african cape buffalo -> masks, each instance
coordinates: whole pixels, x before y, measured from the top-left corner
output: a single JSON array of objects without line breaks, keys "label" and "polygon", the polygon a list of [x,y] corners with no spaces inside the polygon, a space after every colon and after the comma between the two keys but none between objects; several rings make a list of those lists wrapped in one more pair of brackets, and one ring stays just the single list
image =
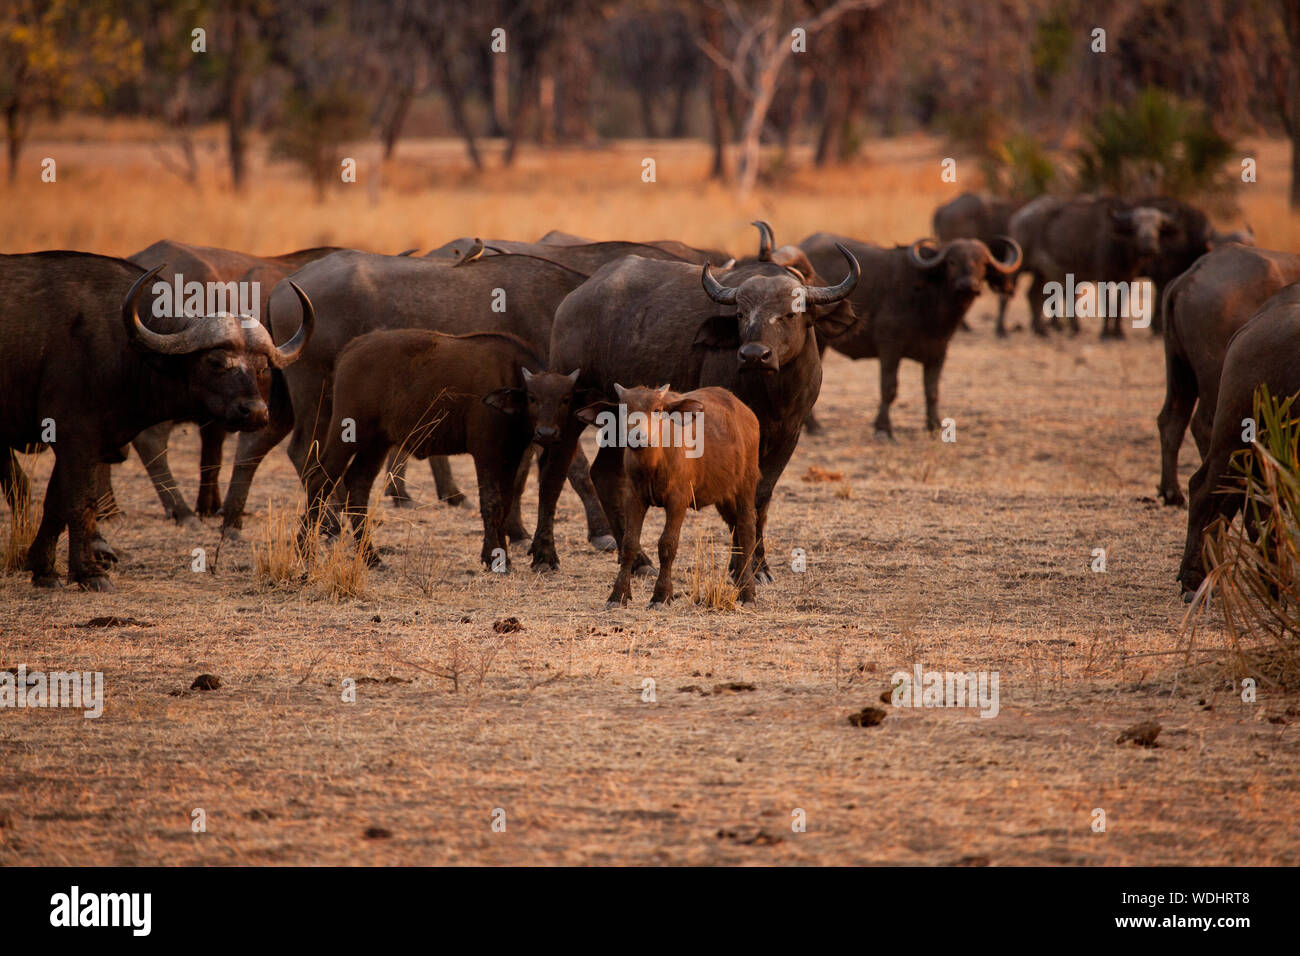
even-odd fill
[{"label": "african cape buffalo", "polygon": [[532,441],[547,443],[559,437],[558,422],[572,414],[576,376],[545,372],[539,352],[514,335],[481,332],[455,336],[415,329],[373,331],[354,339],[340,352],[334,369],[332,415],[318,463],[309,465],[304,478],[309,503],[298,533],[301,541],[319,524],[330,534],[338,532],[338,521],[331,508],[327,517],[321,513],[334,485],[342,484],[344,509],[369,565],[379,565],[378,555],[362,533],[371,487],[391,448],[402,445],[407,455],[423,459],[431,455],[472,454],[477,476],[484,536],[480,559],[490,567],[509,568],[505,526],[522,460]]},{"label": "african cape buffalo", "polygon": [[[1113,197],[1086,197],[1071,199],[1044,195],[1026,204],[1010,218],[1010,234],[1023,250],[1023,270],[1032,275],[1027,295],[1033,331],[1044,336],[1043,309],[1047,283],[1058,283],[1064,289],[1086,282],[1130,283],[1151,272],[1164,247],[1176,241],[1180,227],[1175,215],[1150,205],[1135,205]],[[1121,316],[1105,316],[1100,334],[1103,338],[1123,336]],[[1080,325],[1072,307],[1068,319],[1071,331],[1077,334]],[[1171,252],[1161,269],[1169,270],[1180,258]],[[1059,315],[1052,318],[1052,328],[1060,328]]]},{"label": "african cape buffalo", "polygon": [[[821,366],[814,329],[833,336],[853,323],[853,311],[847,300],[858,280],[859,266],[848,250],[841,250],[850,272],[841,282],[830,287],[771,262],[740,265],[715,278],[708,267],[630,257],[608,264],[563,300],[556,313],[548,365],[552,368],[581,368],[579,384],[613,400],[615,383],[668,385],[681,392],[714,385],[731,390],[754,412],[760,424],[759,481],[756,494],[757,538],[756,578],[761,582],[772,580],[763,553],[763,531],[773,490],[799,439],[804,419],[820,392]],[[557,446],[543,451],[537,529],[531,549],[534,568],[558,567],[553,534],[554,507],[570,458],[577,448],[583,423],[575,418]],[[590,471],[617,539],[623,540],[624,475],[621,448],[602,448]],[[635,561],[638,568],[652,565],[642,552]]]},{"label": "african cape buffalo", "polygon": [[106,463],[124,461],[123,446],[147,427],[165,420],[213,419],[232,429],[259,429],[269,418],[264,392],[271,367],[283,368],[295,361],[310,340],[315,315],[301,289],[292,289],[301,304],[301,324],[283,348],[277,348],[263,326],[246,327],[234,316],[151,318],[152,328],[137,313],[146,286],[159,274],[125,261],[83,253],[58,251],[0,257],[0,393],[5,404],[0,417],[0,449],[22,449],[45,440],[56,454],[41,520],[26,563],[37,586],[57,586],[54,558],[59,535],[69,528],[69,578],[89,590],[112,589],[101,558],[94,552],[96,474]]},{"label": "african cape buffalo", "polygon": [[1269,298],[1289,284],[1300,280],[1300,255],[1264,250],[1229,242],[1209,252],[1169,285],[1163,302],[1166,318],[1164,333],[1166,397],[1158,418],[1161,453],[1160,495],[1165,504],[1179,506],[1186,503],[1178,481],[1178,454],[1189,423],[1199,452],[1204,459],[1210,440],[1224,358],[1231,338]]},{"label": "african cape buffalo", "polygon": [[[662,506],[667,514],[658,546],[660,569],[649,606],[655,609],[673,600],[672,571],[686,510],[715,506],[729,528],[733,553],[732,570],[742,604],[755,600],[753,565],[756,537],[755,497],[759,479],[758,464],[759,426],[755,415],[731,391],[713,386],[679,394],[666,387],[626,389],[615,383],[616,403],[601,401],[577,410],[578,419],[592,425],[619,415],[621,405],[627,416],[644,415],[644,443],[630,444],[622,450],[627,487],[623,504],[626,526],[620,549],[620,569],[605,608],[628,604],[632,572],[638,555],[644,518],[649,506]],[[699,453],[689,454],[687,443]]]},{"label": "african cape buffalo", "polygon": [[1231,338],[1224,358],[1208,448],[1201,466],[1191,478],[1187,537],[1178,576],[1186,599],[1199,588],[1205,577],[1202,558],[1204,533],[1217,516],[1230,522],[1243,505],[1243,494],[1230,475],[1229,460],[1234,453],[1248,446],[1243,439],[1243,421],[1254,414],[1254,393],[1260,384],[1266,385],[1274,399],[1281,400],[1300,392],[1300,289],[1300,284],[1291,284],[1272,296]]},{"label": "african cape buffalo", "polygon": [[[958,239],[977,239],[992,247],[999,239],[1010,235],[1009,221],[1012,215],[1025,204],[1024,200],[1002,198],[991,195],[967,192],[937,208],[932,219],[933,234],[941,244]],[[999,337],[1006,337],[1005,313],[1016,286],[1018,272],[990,278],[990,288],[997,293],[999,299],[996,332]]]},{"label": "african cape buffalo", "polygon": [[[270,295],[276,283],[307,263],[338,250],[334,247],[314,247],[278,256],[260,257],[230,250],[162,240],[131,256],[128,260],[148,270],[165,263],[168,269],[158,279],[169,284],[175,276],[183,276],[186,283],[259,283],[260,298],[257,315],[264,320]],[[221,505],[218,483],[227,429],[211,419],[198,422],[201,445],[199,487],[195,508],[191,509],[184,499],[168,464],[168,443],[174,422],[162,422],[137,435],[132,443],[150,476],[167,516],[187,527],[197,527],[197,516],[216,515]],[[272,419],[284,419],[292,414],[280,371],[272,370],[267,400]]]},{"label": "african cape buffalo", "polygon": [[[1002,237],[996,241],[1001,259],[980,240],[958,239],[939,246],[932,240],[919,240],[905,247],[884,248],[820,232],[799,243],[819,273],[833,264],[839,248],[847,248],[862,266],[862,278],[851,296],[857,322],[843,334],[829,339],[830,347],[851,358],[880,358],[881,402],[874,426],[877,433],[893,437],[889,409],[897,394],[898,363],[905,357],[923,364],[927,428],[933,431],[940,426],[938,403],[940,378],[950,340],[983,285],[1015,273],[1021,264],[1020,250],[1013,240]],[[828,343],[824,336],[818,344],[823,351]]]}]

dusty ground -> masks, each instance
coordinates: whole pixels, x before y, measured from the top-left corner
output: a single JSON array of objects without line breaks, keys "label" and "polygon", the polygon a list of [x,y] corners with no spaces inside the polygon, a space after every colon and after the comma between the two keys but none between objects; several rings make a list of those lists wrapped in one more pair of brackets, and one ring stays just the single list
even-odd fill
[{"label": "dusty ground", "polygon": [[[116,488],[128,515],[104,526],[122,556],[115,595],[34,591],[23,574],[0,576],[0,668],[103,670],[109,699],[100,720],[61,710],[0,710],[0,864],[167,863],[754,863],[1300,864],[1300,701],[1267,692],[1245,705],[1204,658],[1220,638],[1212,622],[1185,666],[1175,574],[1186,514],[1154,503],[1159,457],[1154,420],[1164,392],[1160,344],[1141,332],[1125,341],[993,339],[987,297],[973,308],[975,332],[955,339],[943,385],[943,413],[956,419],[958,441],[947,445],[924,435],[919,368],[906,366],[894,417],[898,444],[877,444],[868,432],[878,393],[876,363],[830,358],[819,413],[827,431],[804,439],[778,490],[769,525],[769,554],[784,558],[756,610],[707,611],[682,600],[665,613],[647,612],[648,585],[638,580],[632,609],[604,613],[613,559],[589,552],[577,500],[566,490],[557,531],[563,568],[548,577],[480,572],[478,518],[472,508],[383,509],[377,543],[395,549],[360,600],[330,601],[316,585],[270,588],[252,567],[270,501],[292,510],[298,483],[282,450],[271,455],[254,485],[247,543],[219,547],[215,522],[195,534],[167,524],[138,459],[117,469]],[[11,187],[0,198],[3,252],[62,247],[126,255],[164,236],[270,254],[323,242],[387,251],[436,245],[457,234],[535,237],[553,226],[603,237],[670,238],[749,250],[756,215],[772,220],[783,243],[822,228],[885,242],[925,235],[932,208],[964,187],[938,181],[943,144],[920,136],[870,143],[861,162],[830,171],[799,170],[745,201],[701,179],[709,158],[702,145],[625,143],[605,151],[525,152],[515,170],[465,175],[459,144],[403,143],[382,187],[337,188],[323,205],[289,171],[259,162],[245,196],[222,188],[218,130],[202,143],[202,180],[186,187],[158,163],[166,130],[39,130],[26,154],[35,184],[42,155],[59,159],[58,183]],[[999,671],[1000,712],[892,708],[878,700],[893,671],[925,668]],[[1242,190],[1241,206],[1263,246],[1296,248],[1300,219],[1286,215],[1283,173]],[[711,512],[688,519],[676,585],[685,596],[698,538],[720,540],[721,520]],[[171,463],[192,501],[197,471],[197,435],[175,435]],[[1121,729],[1150,718],[1163,725],[1155,749],[1115,744]],[[1257,144],[1261,170],[1286,168],[1284,144]],[[889,713],[878,727],[851,727],[848,715],[873,704]],[[104,614],[138,619],[151,627],[78,628]],[[640,182],[642,156],[659,158],[659,183]],[[220,676],[219,690],[186,691],[201,672]],[[413,466],[413,488],[429,503],[433,481]],[[474,497],[470,461],[455,461],[460,486]],[[843,474],[843,481],[802,482],[812,467]],[[206,548],[211,574],[191,571],[193,548]],[[49,455],[25,462],[43,489]],[[1106,549],[1107,572],[1090,571],[1094,548]],[[807,572],[790,570],[792,549],[806,550]],[[498,634],[492,624],[512,616],[524,629]],[[357,680],[355,704],[343,702],[343,679]],[[1196,463],[1190,441],[1183,451],[1183,481]],[[792,831],[793,811],[804,810],[807,832]],[[754,689],[712,693],[732,681]],[[200,808],[207,832],[191,831]]]},{"label": "dusty ground", "polygon": [[[1173,579],[1186,514],[1153,503],[1158,459],[1153,419],[1163,392],[1159,344],[1136,333],[1124,344],[992,338],[986,298],[975,306],[976,332],[956,339],[944,383],[944,413],[957,420],[958,441],[946,445],[924,435],[919,370],[908,368],[896,410],[897,444],[877,444],[866,429],[877,395],[876,364],[830,359],[820,411],[826,434],[803,440],[772,509],[770,553],[808,552],[806,573],[783,567],[755,610],[705,611],[684,600],[665,613],[647,612],[642,582],[631,610],[603,612],[613,559],[587,551],[577,499],[566,489],[560,525],[563,568],[551,577],[478,571],[476,514],[468,508],[384,509],[377,542],[395,549],[362,600],[330,602],[311,587],[271,590],[255,579],[250,544],[226,545],[212,574],[190,571],[192,548],[217,549],[215,525],[193,535],[166,523],[138,460],[119,468],[116,488],[129,515],[106,526],[123,555],[115,595],[33,591],[22,574],[0,578],[0,665],[105,671],[108,707],[99,721],[55,710],[0,711],[0,863],[879,863],[1300,864],[1300,746],[1294,700],[1267,694],[1251,705],[1219,687],[1213,668],[1178,668],[1180,604]],[[894,669],[999,670],[1000,714],[983,720],[973,710],[895,709],[878,701]],[[258,476],[249,539],[257,539],[267,499],[292,500],[297,482],[280,450]],[[1164,726],[1155,749],[1114,743],[1121,729],[1148,718]],[[187,433],[172,455],[177,472],[192,487],[198,442]],[[150,628],[76,628],[106,613],[151,622]],[[874,703],[890,713],[877,728],[851,727],[848,714]],[[179,695],[200,672],[220,675],[221,689]],[[709,512],[688,520],[687,539],[721,526]],[[842,483],[800,481],[812,466],[844,474]],[[343,677],[362,681],[353,704],[341,701]],[[497,635],[492,623],[513,615],[524,629]],[[469,460],[454,462],[463,489],[474,487]],[[1095,547],[1107,549],[1106,573],[1089,570]],[[677,580],[684,591],[694,556],[687,547]],[[752,683],[753,691],[710,692],[724,682]],[[190,832],[194,809],[205,810],[207,832]],[[427,501],[433,481],[420,471],[414,486]],[[793,810],[806,811],[806,833],[791,830]],[[1092,831],[1094,808],[1106,810],[1106,832]],[[432,671],[459,669],[459,688]],[[505,810],[506,832],[491,829],[496,809]],[[655,680],[655,702],[642,701],[645,679]],[[1195,451],[1184,449],[1184,481]]]}]

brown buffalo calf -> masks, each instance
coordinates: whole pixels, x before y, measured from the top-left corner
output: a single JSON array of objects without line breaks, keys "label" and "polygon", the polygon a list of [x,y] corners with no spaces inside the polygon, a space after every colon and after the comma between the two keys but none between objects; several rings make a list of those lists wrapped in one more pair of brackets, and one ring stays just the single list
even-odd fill
[{"label": "brown buffalo calf", "polygon": [[[433,455],[472,454],[475,463],[484,533],[481,560],[491,568],[495,552],[508,555],[504,523],[525,471],[520,467],[530,443],[552,444],[572,410],[576,371],[569,376],[539,371],[545,364],[523,340],[506,333],[445,334],[413,329],[375,331],[354,339],[339,355],[334,369],[332,421],[318,462],[309,461],[303,471],[309,506],[298,531],[303,542],[317,524],[331,536],[340,530],[340,520],[326,501],[338,493],[360,547],[371,488],[391,448],[421,460]],[[368,562],[379,564],[373,548],[366,544]]]},{"label": "brown buffalo calf", "polygon": [[621,494],[626,523],[620,553],[620,569],[606,607],[621,606],[629,601],[632,569],[640,550],[641,529],[648,507],[664,507],[667,519],[659,543],[660,568],[650,606],[654,608],[671,602],[673,595],[671,575],[686,509],[715,506],[732,531],[732,574],[738,584],[742,603],[754,601],[754,554],[756,542],[756,497],[758,481],[759,424],[753,412],[728,390],[712,386],[681,394],[668,391],[669,387],[626,389],[615,383],[619,403],[600,402],[581,408],[578,419],[601,427],[599,442],[604,448],[616,443],[624,447],[622,480],[597,482],[597,490],[607,511]]}]

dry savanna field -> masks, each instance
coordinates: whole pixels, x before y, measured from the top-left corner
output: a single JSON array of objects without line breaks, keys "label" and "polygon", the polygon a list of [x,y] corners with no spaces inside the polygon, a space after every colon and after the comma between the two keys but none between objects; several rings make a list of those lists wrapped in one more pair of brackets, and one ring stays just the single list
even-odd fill
[{"label": "dry savanna field", "polygon": [[[687,518],[673,607],[648,612],[649,584],[637,578],[630,608],[604,612],[615,560],[588,548],[578,500],[566,487],[556,528],[562,568],[547,576],[481,570],[477,509],[437,504],[427,468],[411,466],[415,510],[378,505],[375,535],[388,567],[362,576],[359,596],[332,595],[325,577],[269,583],[257,568],[301,504],[298,480],[281,448],[258,471],[243,541],[221,543],[217,520],[192,533],[168,523],[136,456],[113,473],[122,516],[102,526],[121,557],[112,594],[33,590],[24,572],[0,575],[0,668],[103,671],[108,699],[101,719],[58,710],[0,710],[0,864],[581,864],[1300,864],[1300,699],[1262,683],[1256,702],[1243,703],[1213,610],[1189,642],[1175,578],[1187,512],[1159,505],[1156,417],[1164,392],[1161,342],[1139,330],[1120,343],[1097,342],[1095,323],[1080,337],[994,339],[987,293],[950,349],[940,411],[957,425],[951,444],[925,434],[919,366],[904,365],[892,444],[873,439],[878,366],[830,355],[818,411],[824,432],[804,438],[773,499],[767,542],[777,579],[751,608],[720,609],[691,602],[692,577],[706,575],[724,526],[712,510]],[[197,186],[180,183],[159,159],[161,130],[80,123],[38,130],[26,153],[27,179],[0,200],[3,252],[65,247],[126,256],[162,237],[270,254],[323,243],[394,252],[466,235],[532,239],[553,227],[603,238],[673,238],[747,253],[756,244],[750,219],[767,218],[785,243],[822,228],[885,243],[926,235],[933,206],[975,183],[939,181],[940,142],[920,137],[870,143],[862,162],[825,173],[797,166],[744,202],[704,180],[708,157],[703,145],[624,142],[599,151],[525,152],[513,170],[466,174],[456,143],[404,142],[377,189],[361,150],[361,180],[317,202],[287,168],[259,162],[246,196],[222,189],[216,133],[200,144],[205,166]],[[894,671],[998,671],[999,712],[894,707],[880,700]],[[1285,146],[1255,143],[1260,183],[1242,187],[1241,209],[1263,247],[1300,249],[1300,222],[1285,214]],[[171,464],[192,502],[197,478],[197,430],[174,432]],[[1125,727],[1158,721],[1156,747],[1116,742]],[[470,460],[452,462],[460,487],[476,500]],[[877,726],[852,726],[849,716],[870,706],[885,712]],[[23,460],[43,490],[52,455]],[[43,156],[57,158],[57,183],[38,182]],[[1181,458],[1184,484],[1198,461],[1189,438]],[[643,157],[657,158],[657,183],[640,181]],[[200,673],[220,677],[217,690],[190,690]],[[644,540],[651,545],[662,515],[652,511]],[[207,571],[192,571],[194,548],[204,548]],[[1092,571],[1095,549],[1105,549],[1106,572]]]}]

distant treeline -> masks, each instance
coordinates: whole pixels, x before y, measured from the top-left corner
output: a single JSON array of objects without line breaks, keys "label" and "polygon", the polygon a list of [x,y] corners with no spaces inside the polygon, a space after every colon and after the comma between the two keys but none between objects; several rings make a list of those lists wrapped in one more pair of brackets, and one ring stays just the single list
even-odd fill
[{"label": "distant treeline", "polygon": [[713,174],[750,189],[759,177],[759,147],[811,146],[816,165],[850,159],[873,136],[923,129],[943,133],[957,146],[1013,171],[992,183],[1007,192],[1027,188],[1044,175],[1039,153],[1072,145],[1080,130],[1099,130],[1102,111],[1166,109],[1172,119],[1223,139],[1266,131],[1300,136],[1300,2],[1293,0],[677,0],[5,0],[0,6],[0,90],[11,175],[34,114],[87,109],[113,116],[155,116],[175,130],[187,163],[195,165],[188,134],[198,124],[219,121],[227,127],[231,178],[236,188],[245,180],[248,131],[272,130],[277,153],[301,162],[320,183],[334,172],[341,142],[373,137],[389,155],[403,135],[458,135],[473,166],[483,166],[480,137],[503,137],[508,165],[522,143],[584,145],[615,137],[701,137],[714,143]]}]

